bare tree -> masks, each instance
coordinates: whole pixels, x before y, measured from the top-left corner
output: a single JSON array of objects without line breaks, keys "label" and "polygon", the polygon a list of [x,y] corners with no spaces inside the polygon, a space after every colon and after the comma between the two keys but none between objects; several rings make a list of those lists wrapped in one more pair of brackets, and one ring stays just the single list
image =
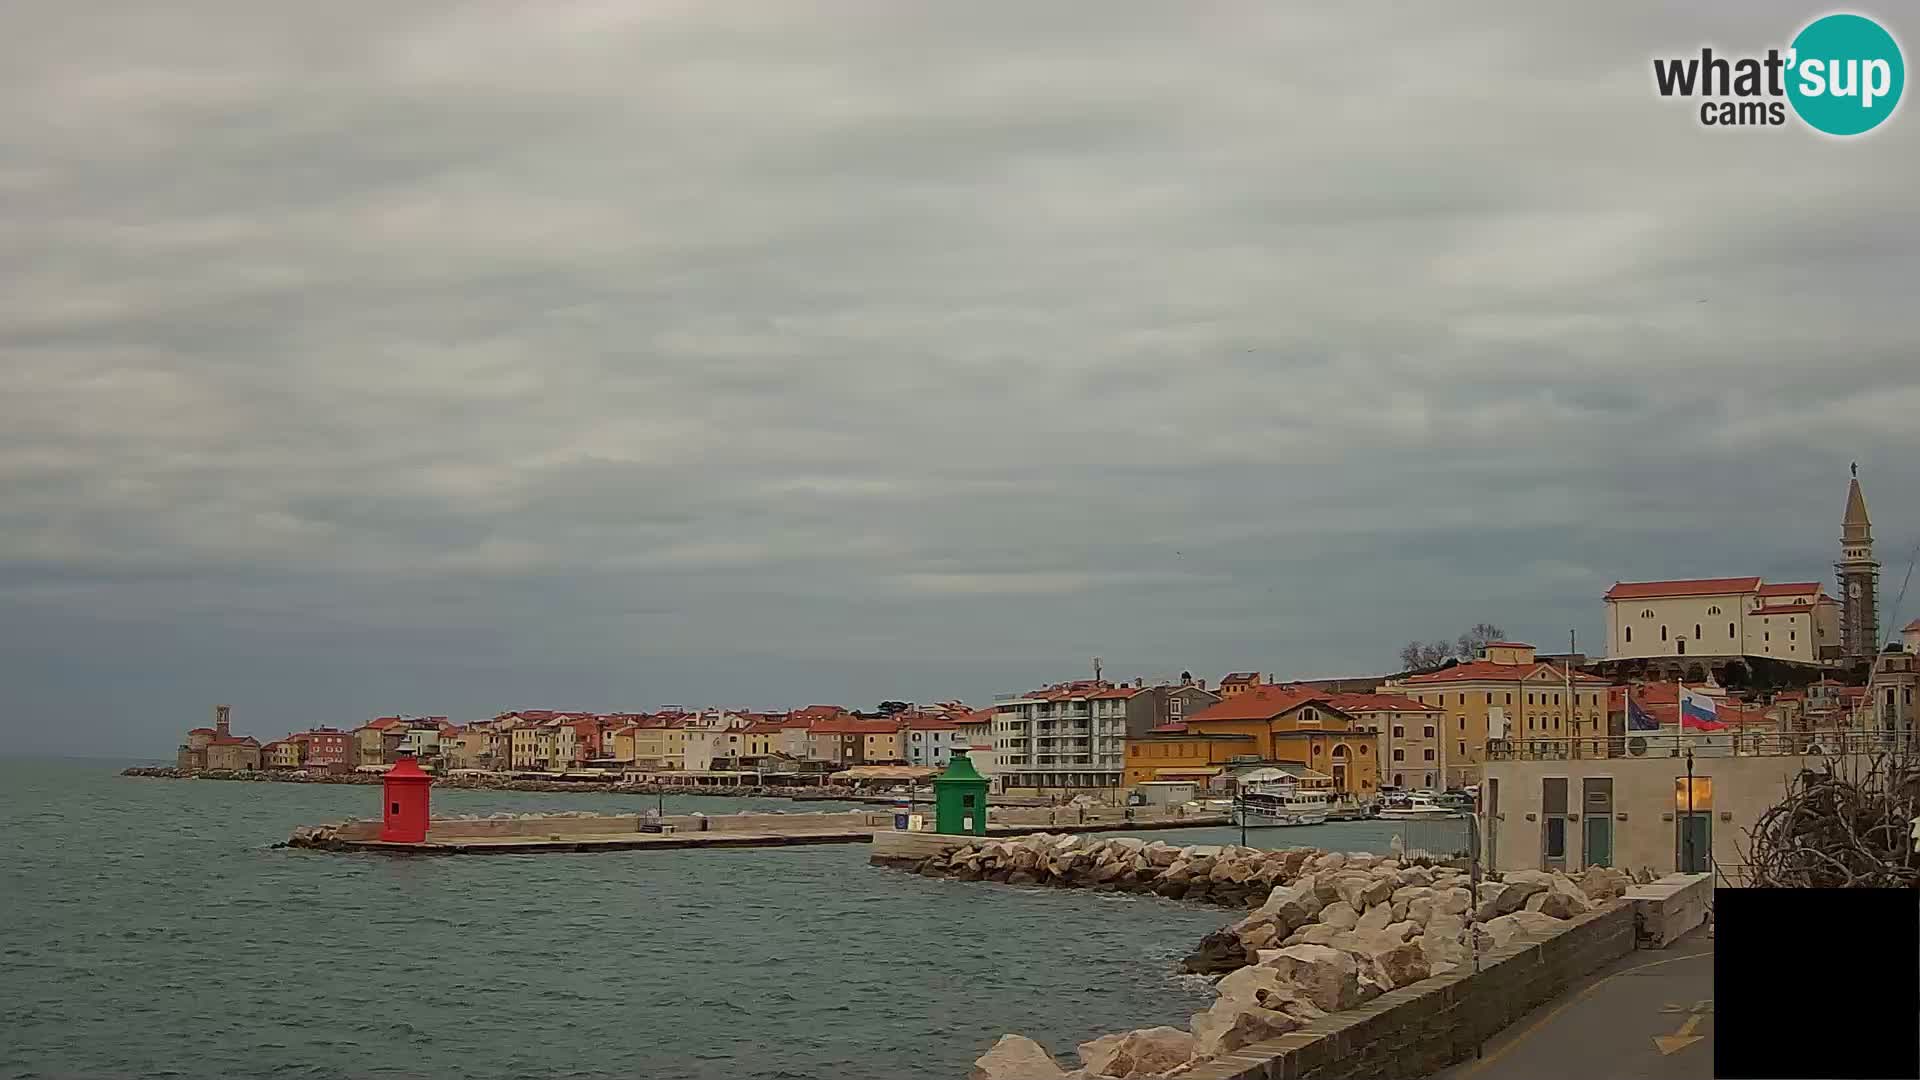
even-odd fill
[{"label": "bare tree", "polygon": [[1495,624],[1483,622],[1474,625],[1467,632],[1460,635],[1455,644],[1455,654],[1461,661],[1473,660],[1484,647],[1490,643],[1503,640],[1505,636],[1504,631]]},{"label": "bare tree", "polygon": [[1404,668],[1411,671],[1426,671],[1438,668],[1453,656],[1453,646],[1446,642],[1437,640],[1423,643],[1416,640],[1408,643],[1400,652],[1400,659]]}]

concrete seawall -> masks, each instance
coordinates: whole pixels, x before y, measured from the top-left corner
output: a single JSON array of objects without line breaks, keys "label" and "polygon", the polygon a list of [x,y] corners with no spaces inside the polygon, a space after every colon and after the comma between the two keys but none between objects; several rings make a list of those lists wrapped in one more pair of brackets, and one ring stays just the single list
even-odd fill
[{"label": "concrete seawall", "polygon": [[[921,844],[949,850],[970,838],[895,831],[893,813],[852,811],[832,813],[746,813],[712,816],[676,815],[665,818],[673,833],[642,832],[645,815],[570,815],[431,820],[425,844],[396,844],[379,841],[381,822],[358,820],[296,829],[287,846],[330,851],[374,851],[388,853],[460,854],[778,846],[799,844],[866,843],[882,837],[885,844]],[[1206,827],[1224,822],[1220,817],[1183,817],[1127,821],[1120,819],[1061,826],[1001,824],[989,826],[989,837],[1010,837],[1042,831],[1085,833]]]}]

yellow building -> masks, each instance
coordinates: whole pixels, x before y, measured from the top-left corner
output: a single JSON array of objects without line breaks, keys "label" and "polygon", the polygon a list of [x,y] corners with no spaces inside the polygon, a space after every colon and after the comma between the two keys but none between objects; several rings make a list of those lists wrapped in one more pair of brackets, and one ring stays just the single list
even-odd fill
[{"label": "yellow building", "polygon": [[[1253,686],[1184,719],[1129,740],[1128,765],[1130,777],[1152,771],[1151,779],[1188,779],[1194,770],[1221,769],[1230,761],[1296,764],[1332,777],[1334,790],[1358,798],[1371,797],[1379,786],[1375,736],[1357,727],[1353,716],[1329,704],[1329,696],[1318,691],[1280,686]],[[1165,756],[1169,771],[1158,763]],[[1189,776],[1172,775],[1185,770]]]},{"label": "yellow building", "polygon": [[864,761],[870,763],[884,763],[905,762],[905,755],[901,745],[899,729],[885,732],[868,732],[864,734]]},{"label": "yellow building", "polygon": [[262,762],[268,768],[298,769],[302,763],[301,755],[302,745],[290,739],[274,741],[264,745],[261,749]]},{"label": "yellow building", "polygon": [[633,763],[638,767],[660,770],[683,771],[686,767],[687,732],[684,727],[654,726],[639,725],[633,732]]},{"label": "yellow building", "polygon": [[1477,784],[1486,759],[1488,739],[1512,741],[1532,735],[1543,738],[1587,738],[1605,744],[1609,683],[1606,679],[1536,660],[1533,645],[1498,641],[1487,646],[1483,658],[1432,673],[1388,681],[1383,690],[1400,694],[1442,711],[1437,757],[1446,788]]},{"label": "yellow building", "polygon": [[[1147,782],[1191,780],[1203,785],[1224,774],[1235,758],[1255,758],[1254,739],[1251,735],[1229,734],[1202,735],[1182,730],[1155,729],[1127,741],[1124,784],[1132,786]],[[1169,724],[1167,729],[1180,729],[1180,724]]]},{"label": "yellow building", "polygon": [[742,734],[745,749],[744,753],[748,756],[762,756],[776,753],[783,729],[779,723],[760,722],[748,727]]}]

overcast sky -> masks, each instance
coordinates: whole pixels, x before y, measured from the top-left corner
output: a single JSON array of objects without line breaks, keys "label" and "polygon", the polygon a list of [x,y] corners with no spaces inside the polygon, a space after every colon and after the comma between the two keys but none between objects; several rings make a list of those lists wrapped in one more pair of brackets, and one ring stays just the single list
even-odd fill
[{"label": "overcast sky", "polygon": [[472,719],[502,709],[972,699],[1086,674],[1096,654],[1120,677],[1248,669],[1310,677],[1383,671],[1408,637],[1448,637],[1482,619],[1543,646],[1598,645],[1604,591],[1614,580],[1733,574],[1831,580],[1849,461],[1859,460],[1893,600],[1920,528],[1919,120],[1912,105],[1868,138],[1830,141],[1799,127],[1712,131],[1652,89],[1652,56],[1782,46],[1816,9],[1804,5],[1492,6],[1064,3],[95,3],[9,3],[0,18],[0,684],[9,749],[162,755],[218,701],[258,736],[403,710]]}]

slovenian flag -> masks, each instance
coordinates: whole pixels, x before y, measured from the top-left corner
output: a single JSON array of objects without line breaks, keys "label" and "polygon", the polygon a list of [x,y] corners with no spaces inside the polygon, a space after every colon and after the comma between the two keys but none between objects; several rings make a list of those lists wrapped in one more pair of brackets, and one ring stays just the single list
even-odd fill
[{"label": "slovenian flag", "polygon": [[1629,692],[1627,699],[1627,731],[1658,731],[1660,727],[1658,720],[1633,700]]},{"label": "slovenian flag", "polygon": [[1710,697],[1683,688],[1680,695],[1680,722],[1683,730],[1716,731],[1725,729],[1728,725],[1717,720],[1717,703]]}]

